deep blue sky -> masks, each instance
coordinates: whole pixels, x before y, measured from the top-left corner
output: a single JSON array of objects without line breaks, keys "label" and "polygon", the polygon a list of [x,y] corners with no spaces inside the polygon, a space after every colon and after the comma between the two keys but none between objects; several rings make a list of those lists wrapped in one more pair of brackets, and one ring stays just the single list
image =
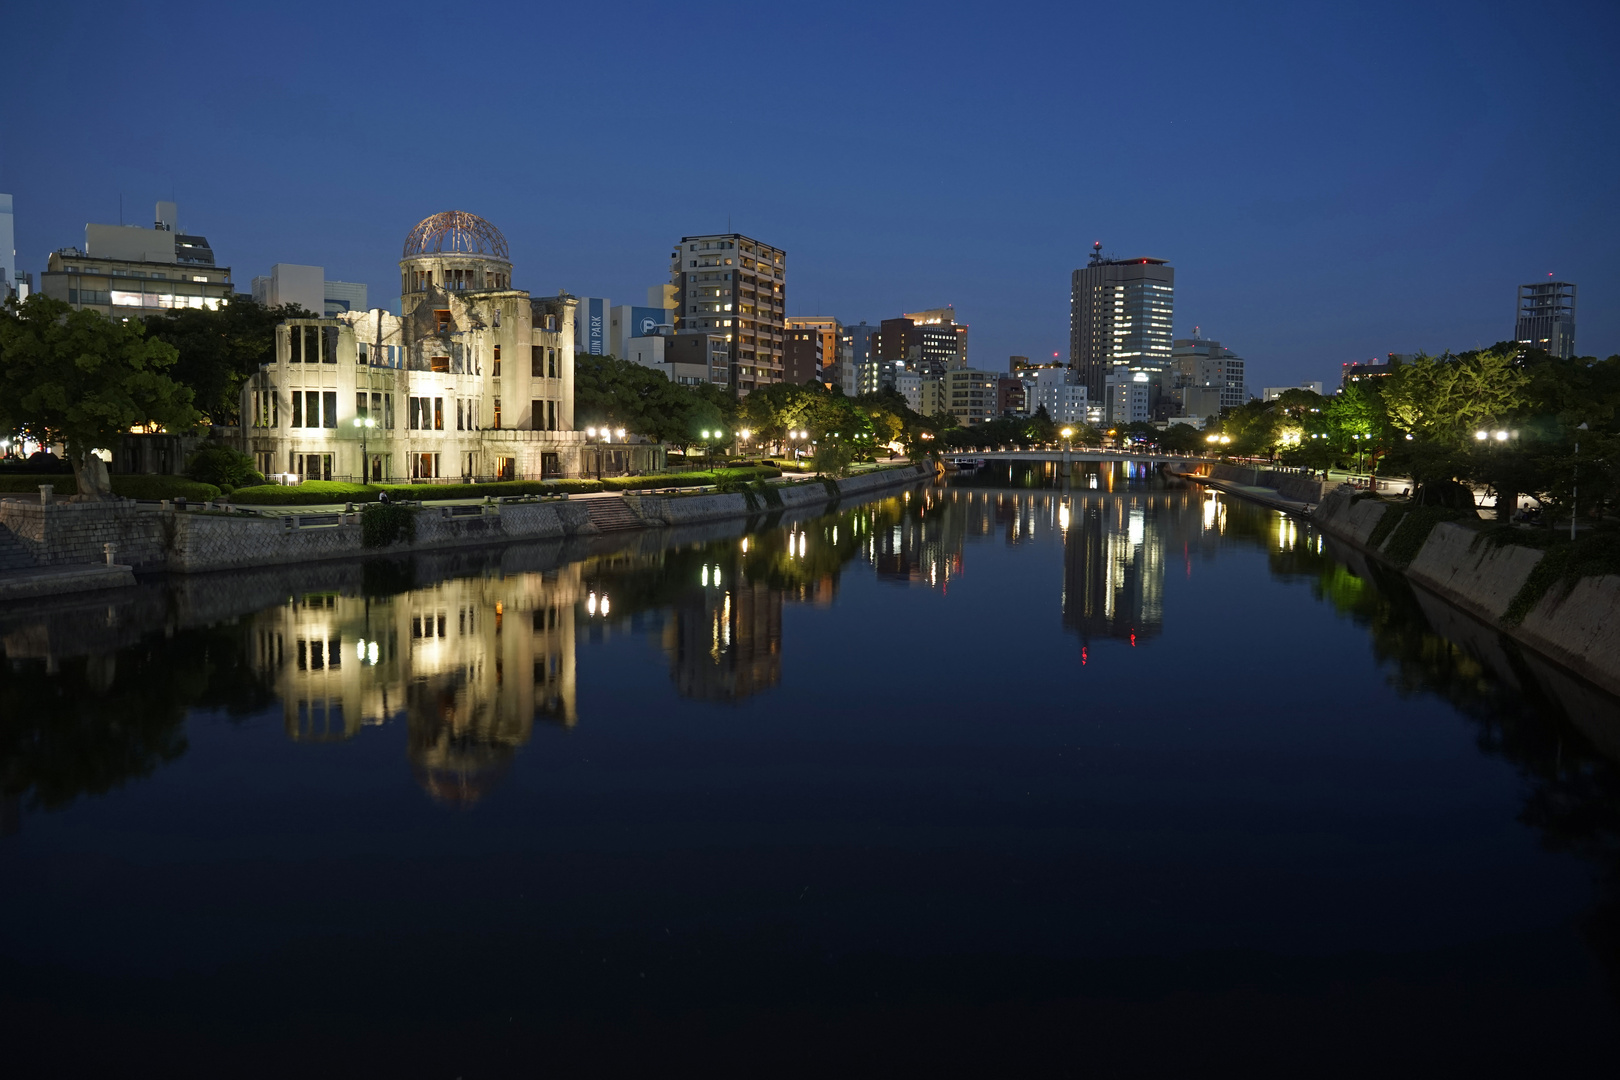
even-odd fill
[{"label": "deep blue sky", "polygon": [[1464,349],[1511,336],[1515,285],[1554,273],[1579,285],[1578,351],[1619,353],[1620,4],[1383,4],[661,4],[22,4],[5,15],[0,190],[16,195],[19,269],[40,271],[50,249],[82,243],[86,221],[141,221],[158,198],[177,198],[183,227],[206,234],[240,286],[278,261],[325,265],[328,277],[369,283],[374,304],[397,295],[397,257],[406,231],[426,214],[456,207],[486,216],[508,235],[519,287],[641,302],[647,285],[666,280],[669,247],[680,235],[736,228],[788,250],[788,311],[870,321],[949,301],[971,325],[974,363],[1002,368],[1008,354],[1067,355],[1068,279],[1096,238],[1117,255],[1154,254],[1177,267],[1176,335],[1199,326],[1251,360],[1250,386],[1336,376],[1340,362],[1394,351]]}]

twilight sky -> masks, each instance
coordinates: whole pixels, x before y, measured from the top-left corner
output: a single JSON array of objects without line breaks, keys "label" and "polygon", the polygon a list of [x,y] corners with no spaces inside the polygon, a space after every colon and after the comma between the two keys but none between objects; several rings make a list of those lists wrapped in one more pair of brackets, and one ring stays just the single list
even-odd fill
[{"label": "twilight sky", "polygon": [[647,285],[666,281],[670,245],[682,235],[735,228],[788,251],[788,312],[871,321],[950,302],[971,326],[974,366],[1004,368],[1008,354],[1067,355],[1068,279],[1097,239],[1113,254],[1165,257],[1176,267],[1176,336],[1214,336],[1250,360],[1250,387],[1336,377],[1341,362],[1395,351],[1465,349],[1511,337],[1515,286],[1553,274],[1579,284],[1578,352],[1620,353],[1620,4],[1445,3],[679,4],[643,4],[19,4],[5,16],[0,190],[16,195],[18,269],[40,271],[51,249],[82,244],[89,220],[148,223],[156,199],[176,198],[183,228],[206,235],[242,291],[274,262],[322,264],[329,278],[367,282],[374,305],[397,297],[399,247],[411,226],[432,212],[461,208],[489,218],[509,238],[517,287],[642,302]]}]

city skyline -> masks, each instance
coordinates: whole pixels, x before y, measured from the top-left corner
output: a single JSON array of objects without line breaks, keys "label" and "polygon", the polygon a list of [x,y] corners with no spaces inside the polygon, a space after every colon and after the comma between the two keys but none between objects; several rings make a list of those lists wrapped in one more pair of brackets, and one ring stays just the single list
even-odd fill
[{"label": "city skyline", "polygon": [[[480,158],[423,168],[405,132],[472,125],[454,95],[421,99],[405,117],[388,84],[282,52],[254,32],[251,12],[216,12],[207,20],[138,20],[113,13],[70,31],[64,14],[36,7],[13,16],[19,90],[0,151],[0,190],[15,195],[18,269],[39,274],[49,252],[78,242],[87,221],[140,223],[153,200],[179,200],[246,291],[252,276],[277,263],[323,266],[334,279],[369,284],[375,304],[389,296],[398,225],[452,206],[499,222],[526,257],[523,287],[536,294],[639,296],[666,277],[670,237],[733,231],[766,238],[795,261],[786,314],[830,314],[850,324],[931,303],[953,303],[973,325],[981,365],[1064,351],[1069,277],[1099,239],[1107,250],[1168,259],[1178,270],[1175,337],[1199,325],[1249,359],[1253,385],[1329,378],[1342,362],[1395,353],[1475,348],[1513,337],[1508,302],[1521,284],[1547,277],[1578,283],[1584,297],[1577,351],[1601,357],[1620,350],[1616,273],[1603,259],[1619,228],[1603,202],[1618,150],[1599,134],[1618,97],[1600,43],[1614,39],[1616,14],[1595,5],[1571,16],[1582,28],[1556,44],[1518,39],[1509,8],[1393,12],[1362,21],[1347,13],[1236,20],[1178,8],[1173,39],[1132,13],[1053,11],[981,26],[959,88],[907,91],[935,38],[951,38],[968,19],[915,20],[903,9],[862,19],[872,37],[849,36],[836,10],[796,17],[794,39],[773,19],[743,30],[722,16],[695,22],[632,6],[656,42],[548,59],[542,78],[498,40],[483,43],[499,76],[480,120],[502,132],[499,169]],[[600,136],[608,121],[642,115],[653,128],[680,119],[681,99],[655,93],[655,58],[703,41],[746,51],[783,50],[778,124],[819,137],[879,144],[885,127],[944,109],[967,143],[959,169],[922,178],[873,154],[801,165],[762,186],[750,168],[727,180],[685,146],[654,170],[642,167],[635,140]],[[257,107],[187,93],[136,129],[117,109],[85,113],[83,91],[60,92],[53,75],[67,65],[114,85],[134,76],[152,50],[213,57],[221,69],[243,71]],[[1572,102],[1549,120],[1530,98],[1483,75],[1509,64],[1538,70],[1538,92]],[[367,47],[404,56],[423,20],[389,7]],[[1161,48],[1176,39],[1194,40],[1232,76],[1211,82],[1193,65],[1164,64]],[[531,103],[562,98],[576,118],[541,135],[514,119]],[[599,34],[567,11],[531,19],[551,37]],[[898,68],[873,62],[884,41],[901,34],[920,45]],[[1556,191],[1563,212],[1549,221],[1515,211]],[[1199,168],[1116,168],[1108,162],[1194,159]],[[839,42],[832,68],[808,61],[810,47]],[[1517,149],[1532,130],[1542,151],[1528,160]],[[1150,88],[1129,77],[1136,70],[1161,71]]]}]

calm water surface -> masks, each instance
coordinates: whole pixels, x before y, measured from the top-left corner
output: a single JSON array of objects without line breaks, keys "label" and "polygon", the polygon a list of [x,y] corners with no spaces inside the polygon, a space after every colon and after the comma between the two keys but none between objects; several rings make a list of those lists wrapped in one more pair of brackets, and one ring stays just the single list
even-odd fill
[{"label": "calm water surface", "polygon": [[0,855],[0,1027],[29,1075],[158,1070],[169,1075],[585,1075],[702,1062],[721,1072],[1056,1075],[1204,1072],[1218,1064],[1302,1075],[1512,1073],[1615,1059],[1620,961],[1620,711],[1612,701],[1276,512],[1108,467],[1065,484],[1043,473],[1003,470],[827,513],[671,534],[148,583],[115,597],[0,610],[0,773],[5,799]]}]

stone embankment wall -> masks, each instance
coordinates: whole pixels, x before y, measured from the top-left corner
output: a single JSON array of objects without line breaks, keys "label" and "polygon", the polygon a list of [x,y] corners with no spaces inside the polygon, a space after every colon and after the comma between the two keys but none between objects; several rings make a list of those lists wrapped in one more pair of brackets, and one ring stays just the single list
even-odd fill
[{"label": "stone embankment wall", "polygon": [[[597,532],[582,501],[557,500],[484,506],[475,514],[452,514],[450,507],[427,506],[416,515],[414,541],[380,549],[364,548],[359,513],[251,517],[141,507],[129,500],[42,503],[0,499],[0,524],[8,528],[41,568],[105,562],[104,543],[116,543],[116,562],[143,571],[199,572],[284,565],[419,551],[583,536]],[[659,527],[747,518],[757,513],[823,505],[833,497],[822,483],[808,483],[779,489],[782,506],[768,505],[756,493],[754,509],[741,494],[675,497],[627,496],[625,501],[646,525]],[[837,482],[840,497],[857,496],[920,480],[924,474],[918,466],[857,475]],[[305,518],[323,522],[307,527]]]},{"label": "stone embankment wall", "polygon": [[[338,525],[309,528],[289,527],[292,518],[241,519],[230,516],[176,514],[176,532],[166,569],[187,572],[369,556],[382,552],[363,547],[359,514],[343,514]],[[564,537],[591,530],[587,509],[582,504],[556,501],[530,504],[511,504],[486,508],[477,516],[451,517],[443,507],[427,507],[416,514],[414,541],[383,550],[419,550]]]},{"label": "stone embankment wall", "polygon": [[[644,523],[652,526],[679,525],[747,516],[751,514],[818,506],[832,501],[833,497],[822,482],[813,481],[776,488],[782,505],[767,504],[759,495],[754,496],[757,509],[752,509],[743,494],[720,494],[672,496],[626,495],[625,501]],[[836,481],[840,498],[866,495],[874,492],[917,482],[927,475],[922,466],[908,466],[856,475]]]},{"label": "stone embankment wall", "polygon": [[1318,480],[1298,473],[1225,463],[1199,466],[1198,474],[1235,484],[1264,487],[1275,491],[1286,499],[1313,504],[1320,503],[1325,496],[1337,488],[1337,484]]},{"label": "stone embankment wall", "polygon": [[[143,508],[128,500],[46,504],[0,500],[0,524],[10,529],[40,568],[104,562],[104,543],[116,543],[115,561],[142,571],[164,570],[186,572],[286,564],[374,555],[379,551],[363,547],[359,514],[313,515],[322,521],[336,516],[337,524],[301,528],[298,516],[260,518]],[[446,507],[428,507],[417,514],[415,541],[395,547],[406,551],[564,537],[593,531],[585,506],[560,500],[486,507],[476,516],[450,516]]]},{"label": "stone embankment wall", "polygon": [[[1579,579],[1571,589],[1555,583],[1517,625],[1502,618],[1545,554],[1536,548],[1484,541],[1478,531],[1457,523],[1437,523],[1409,564],[1402,568],[1410,579],[1609,692],[1620,695],[1620,577],[1610,575]],[[1378,523],[1395,507],[1375,499],[1353,499],[1350,491],[1335,491],[1324,498],[1311,517],[1326,533],[1388,561],[1387,549],[1410,522],[1404,520],[1374,547],[1369,543]]]},{"label": "stone embankment wall", "polygon": [[115,500],[84,502],[53,501],[43,504],[37,499],[0,499],[0,525],[7,527],[40,567],[104,562],[104,543],[118,544],[116,559],[120,564],[138,566],[162,565],[166,557],[167,534],[158,514],[140,511],[132,500]]}]

